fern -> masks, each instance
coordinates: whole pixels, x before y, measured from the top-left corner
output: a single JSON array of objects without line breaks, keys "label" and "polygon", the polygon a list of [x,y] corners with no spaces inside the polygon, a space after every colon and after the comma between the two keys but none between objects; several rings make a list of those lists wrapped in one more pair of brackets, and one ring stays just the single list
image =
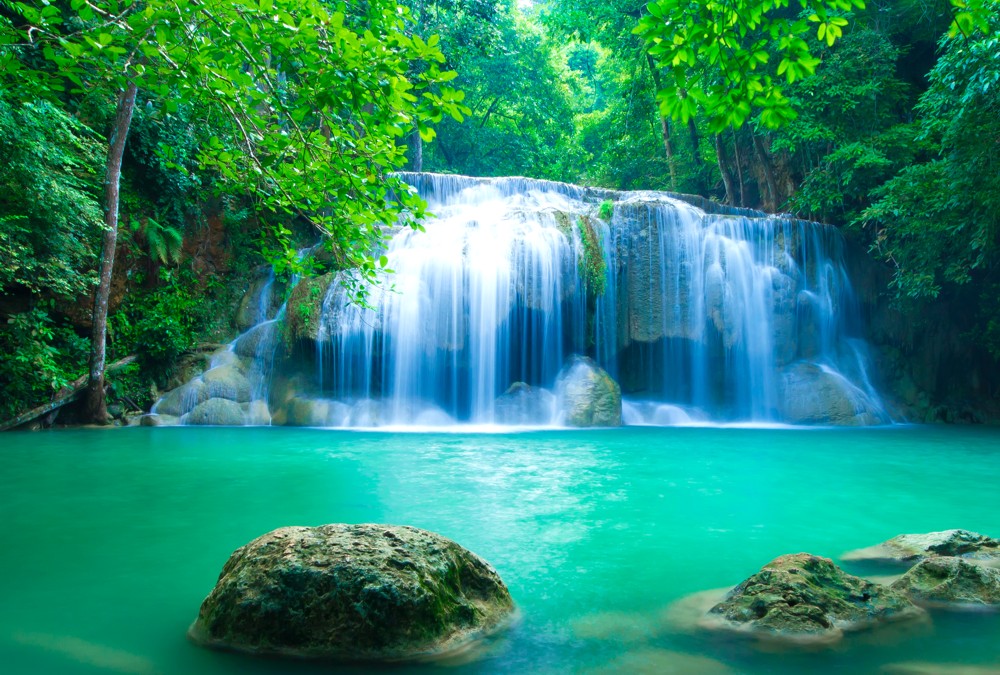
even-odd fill
[{"label": "fern", "polygon": [[148,246],[150,255],[164,264],[176,264],[180,262],[183,243],[183,234],[178,230],[170,226],[161,225],[151,218],[147,218],[143,230]]}]

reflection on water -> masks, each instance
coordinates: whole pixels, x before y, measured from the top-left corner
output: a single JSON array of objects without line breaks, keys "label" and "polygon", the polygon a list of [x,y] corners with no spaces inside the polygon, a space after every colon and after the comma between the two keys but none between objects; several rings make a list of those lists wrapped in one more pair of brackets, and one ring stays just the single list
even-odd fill
[{"label": "reflection on water", "polygon": [[[393,667],[393,673],[731,672],[744,673],[864,673],[959,661],[967,667],[997,668],[1000,615],[933,613],[933,622],[913,633],[901,626],[849,636],[840,646],[816,652],[763,652],[753,641],[708,635],[693,628],[698,608],[714,604],[706,589],[729,589],[778,555],[803,551],[830,557],[901,534],[961,527],[995,535],[1000,534],[998,430],[903,428],[877,430],[637,429],[585,432],[538,431],[512,434],[398,434],[290,429],[152,429],[6,434],[0,462],[0,507],[9,544],[0,554],[0,658],[4,673],[288,673],[287,663],[198,649],[185,640],[185,632],[231,551],[276,526],[373,521],[412,525],[444,534],[489,560],[505,578],[522,616],[505,634],[454,662]],[[295,663],[295,673],[329,673],[329,664]],[[879,572],[844,564],[851,573]]]}]

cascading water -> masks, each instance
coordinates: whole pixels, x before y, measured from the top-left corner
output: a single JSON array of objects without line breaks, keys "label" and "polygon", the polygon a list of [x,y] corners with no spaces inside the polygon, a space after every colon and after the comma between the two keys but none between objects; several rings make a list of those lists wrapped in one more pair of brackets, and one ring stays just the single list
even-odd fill
[{"label": "cascading water", "polygon": [[587,425],[782,422],[801,424],[876,424],[890,421],[868,374],[868,357],[846,268],[842,238],[835,228],[653,192],[615,192],[519,178],[482,179],[424,174],[403,174],[436,214],[421,231],[397,227],[384,252],[390,269],[363,308],[332,274],[297,285],[287,306],[275,303],[273,277],[259,279],[241,308],[240,324],[253,326],[212,359],[209,370],[163,397],[154,410],[162,417],[197,424],[285,424],[329,426],[438,425],[469,422],[478,424]]},{"label": "cascading water", "polygon": [[537,392],[534,421],[560,422],[558,409],[541,392],[552,388],[569,355],[587,354],[623,385],[626,423],[675,423],[698,420],[875,423],[888,421],[868,376],[840,235],[834,228],[747,212],[713,214],[661,192],[619,193],[518,178],[482,179],[409,173],[406,177],[438,216],[426,223],[426,232],[402,229],[393,236],[385,253],[393,272],[365,309],[357,307],[341,284],[332,284],[323,302],[318,339],[318,395],[336,405],[341,414],[327,423],[355,425],[504,422],[505,396]]}]

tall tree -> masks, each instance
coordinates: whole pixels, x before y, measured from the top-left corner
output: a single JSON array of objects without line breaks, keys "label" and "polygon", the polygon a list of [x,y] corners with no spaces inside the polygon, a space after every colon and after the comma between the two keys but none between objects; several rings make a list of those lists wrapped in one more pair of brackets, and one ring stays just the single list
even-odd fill
[{"label": "tall tree", "polygon": [[[101,261],[101,282],[96,291],[88,408],[97,422],[105,422],[103,369],[109,283],[116,243],[118,173],[136,96],[140,92],[169,113],[183,100],[219,119],[220,135],[201,148],[200,163],[217,171],[232,189],[253,195],[259,212],[301,217],[330,239],[347,265],[358,271],[357,298],[364,301],[364,282],[374,280],[382,258],[375,258],[377,246],[385,235],[381,225],[402,219],[417,228],[425,206],[401,180],[388,175],[406,160],[396,141],[412,127],[427,128],[445,114],[461,117],[461,94],[443,85],[455,75],[438,67],[443,58],[434,41],[408,36],[403,29],[406,16],[393,0],[373,0],[363,5],[291,0],[276,5],[272,0],[213,0],[170,2],[165,0],[88,2],[73,0],[68,8],[42,0],[3,3],[8,20],[0,22],[0,71],[4,85],[30,96],[60,97],[87,89],[103,90],[118,97],[118,114],[109,140],[105,198],[106,224]],[[293,252],[285,248],[284,261],[294,261]],[[418,70],[410,67],[415,61],[430,64]]]}]

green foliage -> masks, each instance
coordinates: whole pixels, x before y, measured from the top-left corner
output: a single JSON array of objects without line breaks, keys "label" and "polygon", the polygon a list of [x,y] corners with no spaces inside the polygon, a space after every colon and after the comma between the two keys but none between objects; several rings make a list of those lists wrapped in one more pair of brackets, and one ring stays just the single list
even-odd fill
[{"label": "green foliage", "polygon": [[54,295],[68,300],[85,293],[93,282],[93,262],[102,218],[95,188],[100,169],[100,145],[89,130],[57,106],[42,101],[22,103],[0,93],[0,195],[0,288],[20,287],[34,294]]},{"label": "green foliage", "polygon": [[915,298],[936,297],[947,284],[966,284],[977,276],[987,279],[996,273],[996,256],[1000,242],[1000,155],[991,139],[1000,138],[1000,63],[995,56],[1000,52],[1000,3],[990,0],[982,5],[992,11],[988,30],[983,31],[977,26],[974,33],[947,36],[941,41],[942,54],[929,75],[930,87],[921,97],[917,109],[923,116],[921,123],[922,140],[940,149],[934,159],[907,167],[873,193],[877,200],[856,219],[874,234],[873,251],[894,266],[893,286],[898,295]]},{"label": "green foliage", "polygon": [[595,297],[603,294],[606,287],[607,266],[604,258],[601,237],[591,218],[586,215],[577,219],[577,224],[582,246],[582,254],[579,259],[579,270],[586,283],[588,294]]},{"label": "green foliage", "polygon": [[795,118],[795,113],[778,80],[783,77],[789,85],[814,73],[820,62],[806,40],[815,27],[815,35],[831,47],[841,36],[848,21],[845,15],[853,9],[864,9],[864,0],[798,0],[798,15],[791,12],[789,0],[744,0],[740,3],[688,2],[684,0],[656,0],[647,5],[648,14],[641,19],[635,30],[645,41],[649,53],[663,70],[663,86],[657,95],[663,113],[686,122],[701,111],[707,116],[710,129],[717,133],[729,127],[740,128],[756,110],[761,124],[767,128],[778,128]]},{"label": "green foliage", "polygon": [[602,201],[599,207],[598,216],[603,220],[610,221],[614,212],[614,202],[609,199]]},{"label": "green foliage", "polygon": [[155,401],[152,392],[152,383],[147,372],[143,370],[139,364],[133,363],[108,376],[109,393],[111,400],[120,402],[129,410],[134,406],[142,410],[148,410]]},{"label": "green foliage", "polygon": [[47,307],[37,306],[29,310],[10,316],[5,325],[0,325],[0,352],[5,355],[0,361],[0,389],[5,393],[0,402],[0,419],[9,419],[23,411],[42,404],[51,399],[60,389],[85,372],[87,360],[87,340],[77,335],[70,326],[53,319]]}]

